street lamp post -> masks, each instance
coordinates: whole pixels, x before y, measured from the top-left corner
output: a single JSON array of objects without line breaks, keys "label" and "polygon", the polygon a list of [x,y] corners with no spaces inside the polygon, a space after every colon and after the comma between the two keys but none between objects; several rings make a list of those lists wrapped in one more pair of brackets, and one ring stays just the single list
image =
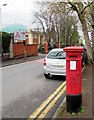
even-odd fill
[{"label": "street lamp post", "polygon": [[[2,49],[2,17],[1,10],[1,6],[6,6],[8,4],[3,4],[1,5],[0,3],[0,68],[2,65],[2,54],[3,56]],[[0,99],[1,97],[0,102],[0,112],[1,110],[0,115],[0,119],[2,119],[2,69],[0,69]]]},{"label": "street lamp post", "polygon": [[6,6],[8,4],[1,4],[0,7],[0,32],[2,35],[2,17],[1,8],[2,6]]},{"label": "street lamp post", "polygon": [[1,8],[2,6],[6,6],[8,4],[0,4],[0,46],[1,44],[0,49],[0,59],[2,62],[3,55],[2,42],[2,17]]}]

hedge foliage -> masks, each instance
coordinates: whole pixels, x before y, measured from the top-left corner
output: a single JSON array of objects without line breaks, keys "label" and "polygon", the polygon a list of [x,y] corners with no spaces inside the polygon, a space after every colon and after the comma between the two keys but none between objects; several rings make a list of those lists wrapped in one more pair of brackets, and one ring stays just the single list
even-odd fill
[{"label": "hedge foliage", "polygon": [[9,33],[3,32],[2,33],[2,45],[3,53],[5,53],[9,52],[9,48],[11,39],[11,35]]}]

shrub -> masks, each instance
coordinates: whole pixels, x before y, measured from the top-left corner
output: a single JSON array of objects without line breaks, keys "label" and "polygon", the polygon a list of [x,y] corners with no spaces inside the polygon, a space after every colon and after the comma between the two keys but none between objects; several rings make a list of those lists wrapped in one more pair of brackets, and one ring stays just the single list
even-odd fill
[{"label": "shrub", "polygon": [[43,46],[41,45],[40,44],[38,51],[39,52],[44,53],[44,51],[45,51]]},{"label": "shrub", "polygon": [[2,45],[3,53],[5,53],[9,52],[9,48],[11,37],[12,36],[8,33],[4,32],[2,32]]}]

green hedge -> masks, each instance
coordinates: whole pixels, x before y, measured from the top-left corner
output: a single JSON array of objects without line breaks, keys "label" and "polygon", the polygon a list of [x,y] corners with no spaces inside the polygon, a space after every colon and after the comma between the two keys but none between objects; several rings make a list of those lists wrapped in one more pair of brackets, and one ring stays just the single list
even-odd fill
[{"label": "green hedge", "polygon": [[11,36],[9,33],[3,32],[2,33],[2,45],[3,53],[8,53],[9,52],[9,48],[10,44]]},{"label": "green hedge", "polygon": [[40,44],[38,51],[39,52],[44,53],[45,51],[44,46],[41,46]]}]

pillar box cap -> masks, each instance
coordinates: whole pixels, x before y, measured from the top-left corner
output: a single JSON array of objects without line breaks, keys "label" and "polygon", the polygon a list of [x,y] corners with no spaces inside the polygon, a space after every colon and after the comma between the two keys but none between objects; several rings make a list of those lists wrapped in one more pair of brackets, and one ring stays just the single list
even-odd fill
[{"label": "pillar box cap", "polygon": [[83,52],[84,50],[84,48],[83,47],[75,46],[68,46],[70,47],[65,47],[64,50],[66,52]]}]

